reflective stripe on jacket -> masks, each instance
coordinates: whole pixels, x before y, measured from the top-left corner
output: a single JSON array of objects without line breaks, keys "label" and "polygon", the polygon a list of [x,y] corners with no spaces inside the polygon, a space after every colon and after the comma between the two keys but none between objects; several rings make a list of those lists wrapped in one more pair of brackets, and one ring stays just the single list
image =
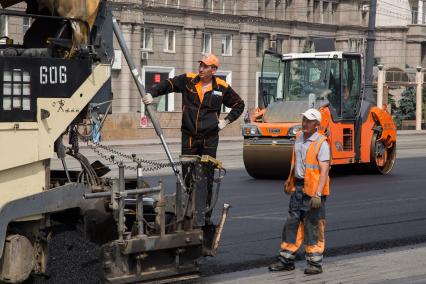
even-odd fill
[{"label": "reflective stripe on jacket", "polygon": [[[328,139],[324,135],[319,135],[317,139],[311,143],[307,151],[305,165],[304,186],[303,190],[305,194],[311,197],[315,195],[317,188],[320,176],[320,167],[318,159],[318,154],[322,144]],[[289,188],[293,193],[295,190],[295,179],[294,175],[295,157],[295,151],[293,145],[292,161],[290,173],[286,183],[287,188]],[[329,177],[327,176],[326,182],[323,190],[321,195],[325,196],[329,195]]]},{"label": "reflective stripe on jacket", "polygon": [[217,134],[219,130],[218,127],[219,116],[221,112],[222,104],[232,109],[225,118],[232,122],[238,118],[242,113],[244,109],[244,102],[236,92],[225,81],[218,77],[213,76],[211,88],[207,89],[203,96],[202,89],[202,84],[198,75],[194,73],[186,73],[164,81],[153,88],[151,92],[152,96],[155,97],[173,92],[182,93],[182,122],[181,131],[191,135],[207,136]]}]

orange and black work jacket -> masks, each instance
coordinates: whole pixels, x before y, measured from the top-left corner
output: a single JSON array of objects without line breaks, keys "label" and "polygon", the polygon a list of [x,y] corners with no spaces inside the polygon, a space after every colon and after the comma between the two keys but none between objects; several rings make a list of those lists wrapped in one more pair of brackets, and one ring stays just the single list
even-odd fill
[{"label": "orange and black work jacket", "polygon": [[[320,175],[320,167],[318,159],[318,154],[322,144],[328,139],[324,135],[318,135],[318,138],[310,144],[306,154],[305,167],[304,182],[304,186],[303,191],[307,196],[313,197],[316,193],[319,181]],[[286,183],[287,188],[292,192],[296,191],[295,190],[295,178],[294,174],[295,160],[295,151],[293,146],[292,160],[290,173]],[[329,196],[329,178],[328,175],[322,194],[324,196]]]},{"label": "orange and black work jacket", "polygon": [[204,96],[202,92],[202,84],[198,75],[194,73],[186,73],[164,81],[153,88],[151,95],[155,97],[173,92],[177,92],[182,93],[182,124],[181,129],[185,134],[196,136],[196,135],[203,136],[217,135],[219,118],[222,104],[232,109],[225,118],[231,122],[237,119],[242,113],[244,109],[244,102],[236,92],[225,81],[218,77],[213,76],[211,87],[205,91]]}]

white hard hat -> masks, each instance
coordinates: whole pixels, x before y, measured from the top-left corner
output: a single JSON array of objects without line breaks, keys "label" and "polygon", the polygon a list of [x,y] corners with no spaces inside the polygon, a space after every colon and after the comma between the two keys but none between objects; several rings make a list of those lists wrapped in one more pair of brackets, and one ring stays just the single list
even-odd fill
[{"label": "white hard hat", "polygon": [[309,120],[318,120],[316,121],[321,122],[321,113],[316,109],[314,109],[312,108],[307,110],[301,114]]}]

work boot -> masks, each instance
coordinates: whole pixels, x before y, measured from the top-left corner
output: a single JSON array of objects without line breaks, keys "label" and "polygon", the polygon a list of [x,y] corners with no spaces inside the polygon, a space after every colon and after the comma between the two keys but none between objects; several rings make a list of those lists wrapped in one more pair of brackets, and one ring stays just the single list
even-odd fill
[{"label": "work boot", "polygon": [[295,267],[294,262],[291,262],[287,260],[281,256],[280,255],[277,259],[277,261],[273,263],[268,267],[269,271],[290,271],[295,269]]},{"label": "work boot", "polygon": [[305,268],[304,273],[304,274],[311,275],[319,274],[323,272],[322,267],[320,266],[316,266],[308,264],[309,265]]}]

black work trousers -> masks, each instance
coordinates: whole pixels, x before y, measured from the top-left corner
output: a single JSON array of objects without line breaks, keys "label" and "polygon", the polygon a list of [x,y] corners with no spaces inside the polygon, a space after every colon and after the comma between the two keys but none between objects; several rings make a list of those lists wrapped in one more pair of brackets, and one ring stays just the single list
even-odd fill
[{"label": "black work trousers", "polygon": [[182,132],[182,140],[181,138],[182,146],[181,151],[182,155],[197,155],[201,156],[204,155],[208,155],[216,159],[216,155],[219,139],[218,134],[211,135],[206,137],[204,136],[192,136]]},{"label": "black work trousers", "polygon": [[[216,158],[216,154],[219,140],[218,134],[207,136],[192,136],[182,132],[181,147],[181,151],[182,155],[200,155],[198,156],[207,155]],[[214,169],[209,166],[208,171],[207,204],[208,208],[211,204],[212,194],[214,175]],[[182,166],[182,171],[186,186],[189,187],[190,183],[191,176],[190,171],[187,166]],[[206,214],[206,223],[209,224],[211,216],[211,211]]]}]

